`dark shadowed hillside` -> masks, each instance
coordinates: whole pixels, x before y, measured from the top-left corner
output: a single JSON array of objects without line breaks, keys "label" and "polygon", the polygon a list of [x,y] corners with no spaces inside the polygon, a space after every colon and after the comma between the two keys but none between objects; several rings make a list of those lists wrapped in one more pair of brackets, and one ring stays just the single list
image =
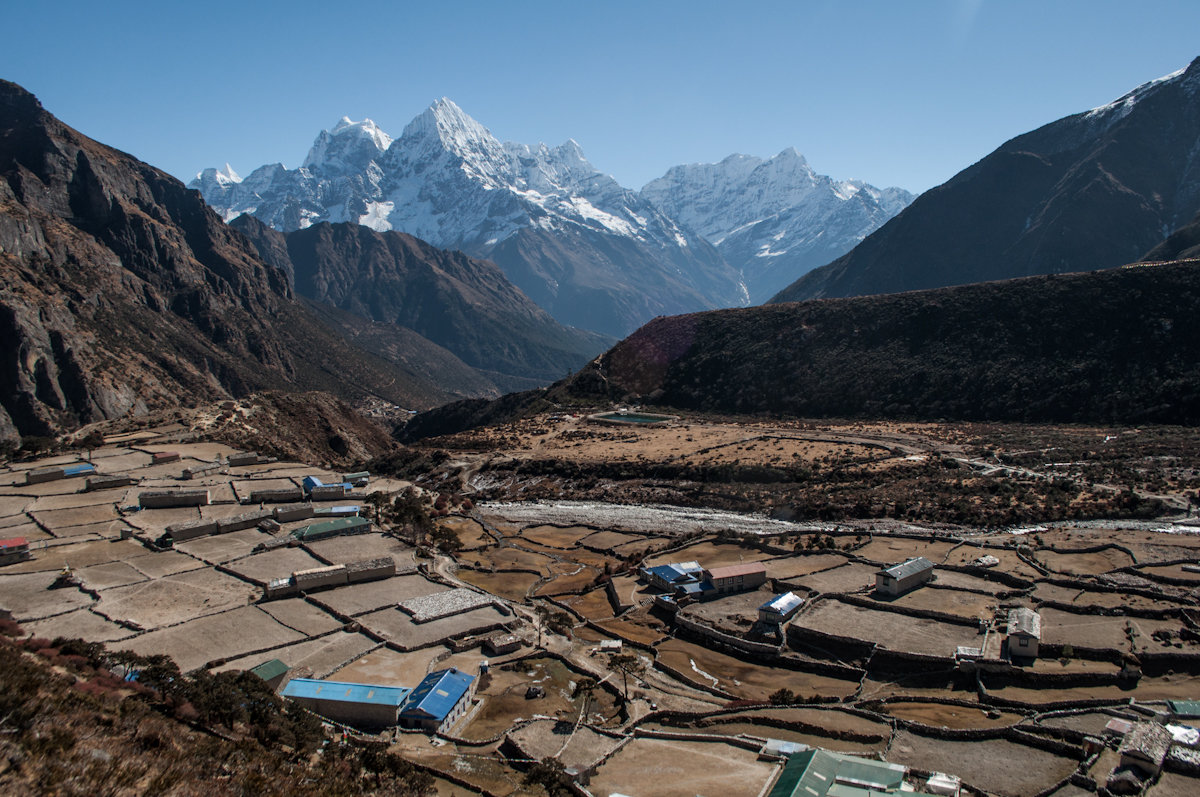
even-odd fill
[{"label": "dark shadowed hillside", "polygon": [[802,417],[845,417],[1143,423],[1200,423],[1200,266],[1184,264],[1127,268],[1082,274],[1047,276],[903,294],[772,305],[655,319],[570,379],[513,406],[489,405],[506,413],[455,403],[415,417],[409,437],[446,433],[537,409],[533,401],[642,403],[681,410]]},{"label": "dark shadowed hillside", "polygon": [[351,398],[370,395],[408,406],[429,407],[454,395],[427,375],[405,374],[381,358],[355,347],[342,332],[331,329],[294,298],[284,273],[264,263],[246,238],[223,224],[196,193],[165,173],[81,135],[44,111],[35,97],[14,84],[0,81],[0,340],[0,442],[14,444],[21,435],[45,435],[83,423],[270,388],[329,390]]},{"label": "dark shadowed hillside", "polygon": [[776,302],[888,293],[1034,275],[1108,268],[1135,261],[1200,211],[1200,62],[1198,58],[1184,72],[1143,85],[1111,104],[1059,120],[1010,141],[946,183],[923,194],[914,203],[843,257],[802,277],[771,300]]},{"label": "dark shadowed hillside", "polygon": [[315,301],[331,305],[375,323],[405,327],[443,347],[506,390],[544,384],[580,367],[614,341],[606,336],[562,326],[518,290],[493,263],[468,257],[461,252],[442,250],[401,232],[377,232],[361,225],[321,223],[284,235],[249,215],[244,215],[230,223],[253,240],[266,261],[290,273],[296,292]]}]

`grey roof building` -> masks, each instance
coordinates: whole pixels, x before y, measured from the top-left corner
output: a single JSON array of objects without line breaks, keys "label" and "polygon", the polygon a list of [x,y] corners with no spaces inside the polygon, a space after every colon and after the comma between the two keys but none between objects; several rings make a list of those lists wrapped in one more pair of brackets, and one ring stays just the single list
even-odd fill
[{"label": "grey roof building", "polygon": [[897,596],[909,591],[932,580],[934,576],[934,564],[924,557],[916,557],[878,571],[876,575],[876,592],[882,595]]},{"label": "grey roof building", "polygon": [[1138,722],[1125,736],[1119,748],[1122,766],[1132,765],[1152,775],[1159,773],[1173,740],[1171,733],[1164,726],[1154,722]]}]

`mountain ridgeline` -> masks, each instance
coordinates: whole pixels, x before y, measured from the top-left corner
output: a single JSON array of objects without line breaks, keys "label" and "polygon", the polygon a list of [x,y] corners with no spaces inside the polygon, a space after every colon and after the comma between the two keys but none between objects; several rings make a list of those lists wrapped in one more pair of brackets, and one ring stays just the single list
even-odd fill
[{"label": "mountain ridgeline", "polygon": [[814,173],[793,149],[768,160],[734,155],[719,163],[677,167],[636,193],[591,166],[574,140],[555,147],[503,143],[449,100],[440,99],[412,121],[394,141],[371,121],[343,121],[319,134],[300,169],[263,165],[243,179],[230,169],[205,169],[191,184],[227,219],[249,213],[276,230],[290,232],[323,222],[355,222],[379,231],[404,231],[436,245],[494,261],[526,295],[564,324],[621,337],[654,316],[745,304],[765,299],[807,270],[845,252],[912,200],[900,189],[877,189],[857,181],[837,182]]},{"label": "mountain ridgeline", "polygon": [[1015,138],[946,183],[927,192],[847,254],[806,275],[771,299],[778,302],[898,292],[1023,276],[1108,268],[1135,261],[1200,212],[1200,62],[1199,58],[1182,71],[1139,87],[1112,103],[1052,123]]},{"label": "mountain ridgeline", "polygon": [[[0,331],[0,447],[16,446],[22,437],[51,435],[85,423],[267,390],[326,391],[348,399],[371,398],[422,409],[462,396],[491,396],[563,375],[603,348],[605,339],[559,326],[508,283],[494,266],[442,251],[405,236],[386,238],[363,228],[339,229],[320,224],[291,242],[262,233],[252,240],[223,223],[198,194],[167,174],[77,133],[46,112],[34,96],[13,83],[0,82]],[[413,328],[418,326],[447,345],[435,343]],[[450,347],[472,360],[474,367],[463,362]],[[304,288],[294,293],[289,274]]]},{"label": "mountain ridgeline", "polygon": [[271,229],[252,216],[244,215],[230,223],[253,241],[265,261],[287,272],[297,293],[320,304],[330,305],[374,323],[404,327],[447,349],[505,390],[525,389],[553,381],[577,369],[613,342],[611,338],[562,326],[513,286],[493,263],[470,258],[461,252],[442,250],[406,234],[392,231],[381,233],[357,224],[323,222],[286,234]]},{"label": "mountain ridgeline", "polygon": [[546,407],[546,403],[638,403],[682,411],[801,417],[1111,423],[1200,423],[1200,265],[1186,263],[1037,277],[892,295],[787,303],[654,319],[570,379],[501,406],[459,401],[415,416],[407,433],[408,439],[448,433]]}]

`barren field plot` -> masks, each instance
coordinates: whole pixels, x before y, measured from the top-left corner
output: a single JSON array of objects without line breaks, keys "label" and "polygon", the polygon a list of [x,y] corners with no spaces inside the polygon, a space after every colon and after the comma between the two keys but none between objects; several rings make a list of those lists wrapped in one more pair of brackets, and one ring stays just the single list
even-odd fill
[{"label": "barren field plot", "polygon": [[[521,660],[492,669],[490,673],[490,682],[480,693],[483,698],[483,705],[472,721],[459,731],[466,739],[488,739],[512,726],[517,720],[530,718],[535,715],[560,716],[574,720],[578,715],[583,698],[573,696],[574,686],[583,676],[557,659],[546,657],[537,657]],[[589,702],[589,717],[596,713],[609,718],[616,713],[615,698],[606,690],[595,689]],[[528,699],[524,696],[529,685],[541,686],[545,693],[544,697]]]},{"label": "barren field plot", "polygon": [[287,547],[279,549],[257,553],[230,563],[227,568],[247,579],[263,584],[275,578],[286,578],[296,571],[319,567],[324,564],[300,549]]},{"label": "barren field plot", "polygon": [[158,578],[205,567],[204,563],[185,554],[175,551],[164,551],[136,556],[124,560],[129,564],[150,578]]},{"label": "barren field plot", "polygon": [[345,563],[389,556],[394,560],[398,569],[409,567],[415,565],[414,548],[398,539],[376,532],[370,533],[336,537],[305,544],[307,547],[320,557],[334,563]]},{"label": "barren field plot", "polygon": [[1184,566],[1179,564],[1173,565],[1161,565],[1142,568],[1141,572],[1151,577],[1157,576],[1183,580],[1190,582],[1200,583],[1200,573],[1184,570]]},{"label": "barren field plot", "polygon": [[[5,538],[20,536],[25,538],[31,544],[40,541],[50,541],[54,544],[58,544],[53,537],[31,522],[23,522],[24,516],[17,516],[0,522],[0,534]],[[31,550],[36,558],[42,546],[31,545]],[[8,520],[14,521],[11,524],[7,523]]]},{"label": "barren field plot", "polygon": [[1147,793],[1147,797],[1193,797],[1200,788],[1200,783],[1197,779],[1180,774],[1169,772],[1163,772],[1158,781]]},{"label": "barren field plot", "polygon": [[496,607],[490,605],[463,613],[424,623],[414,623],[411,617],[398,609],[388,608],[360,616],[358,620],[367,628],[382,637],[395,643],[407,651],[442,643],[451,637],[491,630],[511,621],[511,616],[502,614]]},{"label": "barren field plot", "polygon": [[1071,552],[1061,553],[1042,549],[1035,553],[1035,558],[1051,571],[1072,575],[1093,575],[1104,573],[1134,564],[1132,557],[1122,551],[1115,549],[1108,549],[1096,552]]},{"label": "barren field plot", "polygon": [[1024,579],[1033,580],[1043,575],[1020,559],[1015,552],[1009,549],[971,545],[961,545],[949,552],[945,560],[945,564],[958,565],[971,565],[979,558],[990,555],[999,559],[999,564],[993,569]]},{"label": "barren field plot", "polygon": [[924,737],[900,729],[889,751],[888,760],[928,771],[952,772],[962,778],[964,784],[1006,797],[1025,797],[1038,793],[1047,786],[1069,776],[1076,766],[1076,761],[1005,740],[961,742]]},{"label": "barren field plot", "polygon": [[337,680],[359,683],[365,683],[414,688],[429,672],[442,667],[439,657],[449,653],[448,648],[436,646],[407,653],[401,653],[386,647],[379,648],[336,671],[331,677]]},{"label": "barren field plot", "polygon": [[84,608],[23,625],[23,630],[36,636],[52,640],[57,637],[77,638],[92,642],[106,642],[131,637],[135,632],[110,621]]},{"label": "barren field plot", "polygon": [[268,660],[278,658],[291,668],[293,677],[327,678],[337,669],[377,647],[378,643],[359,633],[340,631],[317,638],[300,641],[230,660],[214,671],[251,669]]},{"label": "barren field plot", "polygon": [[256,649],[276,647],[302,639],[303,635],[280,624],[255,606],[244,606],[237,609],[189,621],[180,625],[151,632],[117,643],[115,647],[134,651],[143,655],[166,652],[184,672],[200,667],[210,661],[234,657]]},{"label": "barren field plot", "polygon": [[175,451],[186,457],[204,461],[215,461],[219,459],[227,459],[231,453],[237,453],[237,449],[218,443],[144,443],[136,446],[137,450],[155,453]]},{"label": "barren field plot", "polygon": [[853,694],[857,690],[858,682],[835,679],[830,677],[755,664],[691,643],[676,639],[670,639],[657,646],[657,660],[666,664],[693,684],[715,687],[743,699],[762,700],[782,688],[788,688],[802,697],[825,696],[842,697]]},{"label": "barren field plot", "polygon": [[562,550],[572,550],[580,540],[594,533],[596,529],[583,527],[561,527],[549,525],[542,525],[528,527],[522,530],[520,536],[525,539],[539,545]]},{"label": "barren field plot", "polygon": [[859,556],[882,565],[890,565],[902,562],[910,558],[923,557],[936,564],[942,563],[951,549],[955,547],[955,543],[944,541],[934,541],[906,538],[888,538],[880,537],[853,551]]},{"label": "barren field plot", "polygon": [[[124,521],[135,528],[142,530],[154,537],[161,535],[169,525],[196,520],[200,518],[199,509],[194,507],[184,508],[152,509],[135,512],[125,515]],[[138,488],[132,496],[127,496],[126,501],[136,504],[137,499],[136,492],[140,492],[144,488]]]},{"label": "barren field plot", "polygon": [[490,593],[515,602],[523,602],[526,598],[528,589],[541,579],[541,575],[517,571],[505,571],[489,572],[460,568],[456,574],[459,579]]},{"label": "barren field plot", "polygon": [[835,593],[852,592],[874,584],[878,568],[860,563],[850,563],[834,568],[791,579],[789,580],[814,592],[825,593]]},{"label": "barren field plot", "polygon": [[681,561],[696,561],[706,568],[739,564],[745,562],[756,562],[772,558],[773,554],[734,544],[704,541],[667,554],[661,554],[651,557],[645,562],[645,566],[653,566]]},{"label": "barren field plot", "polygon": [[146,629],[151,629],[174,625],[199,617],[245,606],[257,597],[257,590],[241,581],[212,569],[208,568],[181,573],[156,580],[103,591],[95,611],[115,621],[128,621]]},{"label": "barren field plot", "polygon": [[1126,628],[1127,618],[1119,616],[1099,616],[1068,613],[1057,609],[1041,609],[1042,643],[1070,645],[1086,648],[1108,648],[1120,650],[1127,650]]},{"label": "barren field plot", "polygon": [[594,794],[646,794],[649,783],[656,797],[694,797],[698,794],[743,795],[754,797],[760,793],[778,765],[758,761],[756,753],[731,745],[715,742],[680,741],[643,738],[633,740],[602,765],[590,781],[589,790]]},{"label": "barren field plot", "polygon": [[1001,592],[1010,592],[1017,588],[973,575],[938,568],[935,573],[935,580],[938,585],[987,593],[995,595]]},{"label": "barren field plot", "polygon": [[593,590],[584,594],[560,599],[562,603],[568,606],[586,619],[595,621],[612,619],[614,615],[611,605],[608,599],[606,590],[601,588]]},{"label": "barren field plot", "polygon": [[1113,719],[1112,715],[1099,711],[1091,711],[1079,714],[1050,717],[1039,720],[1039,725],[1055,728],[1063,728],[1099,737],[1103,736],[1107,723]]},{"label": "barren field plot", "polygon": [[44,526],[57,536],[69,536],[70,528],[117,521],[119,517],[112,503],[70,508],[41,510],[36,508],[30,510],[29,514],[40,524]]},{"label": "barren field plot", "polygon": [[456,532],[465,550],[475,549],[493,544],[495,540],[490,533],[486,531],[480,523],[474,519],[458,516],[444,517],[438,521],[443,527],[448,528]]},{"label": "barren field plot", "polygon": [[865,717],[859,716],[838,708],[786,707],[775,707],[764,709],[753,709],[730,716],[761,724],[765,721],[777,721],[787,723],[799,723],[819,727],[835,736],[842,732],[875,736],[882,740],[890,739],[891,729],[889,724]]},{"label": "barren field plot", "polygon": [[177,544],[175,547],[180,551],[213,564],[221,564],[249,556],[257,545],[272,540],[272,536],[255,529],[248,529],[239,531],[198,538]]},{"label": "barren field plot", "polygon": [[553,560],[546,555],[522,550],[514,547],[507,547],[492,548],[464,555],[464,560],[470,562],[476,562],[483,568],[499,570],[528,570],[548,574],[548,568]]},{"label": "barren field plot", "polygon": [[650,538],[638,535],[606,530],[598,531],[593,532],[581,538],[579,544],[596,550],[611,551],[630,544],[651,542],[654,538]]},{"label": "barren field plot", "polygon": [[722,721],[701,725],[697,724],[681,727],[651,723],[640,727],[678,733],[682,732],[723,737],[749,736],[764,740],[771,739],[793,742],[845,753],[860,754],[869,754],[883,751],[887,741],[887,735],[875,742],[866,742],[837,739],[832,736],[790,728],[747,721]]},{"label": "barren field plot", "polygon": [[620,743],[621,738],[599,733],[586,726],[576,727],[574,722],[548,719],[535,721],[510,732],[510,737],[533,759],[557,758],[565,767],[580,770],[589,768],[611,752]]},{"label": "barren field plot", "polygon": [[881,601],[883,604],[909,608],[943,612],[967,618],[989,619],[993,616],[996,599],[992,596],[948,588],[926,588],[914,590],[890,601]]},{"label": "barren field plot", "polygon": [[800,554],[796,555],[766,560],[764,562],[769,579],[793,580],[799,577],[840,566],[848,562],[847,557],[835,554]]},{"label": "barren field plot", "polygon": [[33,504],[35,500],[41,500],[19,495],[0,495],[0,518],[6,518],[15,515],[21,515]]},{"label": "barren field plot", "polygon": [[430,581],[419,575],[403,575],[388,579],[351,585],[317,593],[314,598],[320,603],[328,605],[341,614],[353,616],[385,607],[393,607],[402,600],[428,595],[448,590],[445,586]]},{"label": "barren field plot", "polygon": [[1140,595],[1082,589],[1041,582],[1036,585],[1031,597],[1036,601],[1050,601],[1083,607],[1094,606],[1109,608],[1133,607],[1138,608],[1164,608],[1165,603]]},{"label": "barren field plot", "polygon": [[755,591],[734,594],[693,604],[680,610],[680,614],[736,634],[738,626],[746,632],[757,618],[757,608],[773,597],[773,593],[765,587]]},{"label": "barren field plot", "polygon": [[578,594],[594,585],[601,572],[595,568],[586,567],[570,562],[551,564],[552,578],[538,589],[536,595],[541,596],[549,596]]},{"label": "barren field plot", "polygon": [[260,608],[281,623],[307,636],[314,636],[332,631],[342,627],[341,621],[319,608],[300,598],[288,598],[286,599],[257,604]]},{"label": "barren field plot", "polygon": [[90,605],[94,602],[91,596],[73,587],[48,589],[57,577],[57,572],[39,572],[26,574],[0,574],[0,608],[8,609],[19,623],[50,617]]},{"label": "barren field plot", "polygon": [[114,587],[127,585],[147,580],[147,576],[130,564],[125,562],[112,562],[92,566],[78,570],[76,574],[85,588],[92,590],[102,590]]},{"label": "barren field plot", "polygon": [[237,498],[241,501],[248,500],[252,492],[270,490],[286,490],[293,489],[299,486],[296,481],[288,478],[281,478],[273,475],[256,478],[241,477],[232,479],[230,484]]},{"label": "barren field plot", "polygon": [[869,643],[874,642],[889,649],[930,655],[951,656],[958,646],[977,645],[981,639],[974,628],[922,618],[912,617],[892,612],[855,606],[828,599],[793,622],[793,627],[798,626],[837,636],[851,636]]},{"label": "barren field plot", "polygon": [[150,466],[152,462],[152,456],[142,452],[121,448],[108,451],[98,450],[92,452],[92,461],[98,471],[106,474],[123,473],[132,473]]},{"label": "barren field plot", "polygon": [[987,717],[987,708],[980,706],[961,706],[927,702],[896,702],[885,705],[884,709],[890,714],[899,718],[932,726],[956,729],[982,729],[1008,727],[1020,723],[1023,719],[1023,715],[1012,712],[1000,712],[1000,716],[994,719]]},{"label": "barren field plot", "polygon": [[92,541],[82,541],[37,548],[33,559],[7,566],[2,571],[5,575],[16,573],[51,571],[59,571],[66,566],[77,568],[116,561],[127,561],[146,554],[146,549],[138,543],[131,540],[96,540]]},{"label": "barren field plot", "polygon": [[87,523],[93,520],[108,519],[116,516],[115,506],[123,498],[126,488],[40,497],[34,500],[28,510],[36,513],[55,512],[92,507],[103,507],[106,511],[94,516],[85,515]]},{"label": "barren field plot", "polygon": [[78,525],[66,527],[58,527],[52,530],[55,538],[63,540],[84,540],[88,539],[107,540],[119,538],[123,530],[127,528],[125,523],[119,520],[110,520],[91,524]]},{"label": "barren field plot", "polygon": [[443,791],[442,782],[438,781],[438,795],[468,795],[472,797],[481,793],[505,797],[529,794],[529,787],[523,784],[522,775],[503,763],[496,751],[496,745],[484,747],[467,746],[461,751],[451,742],[435,748],[418,734],[401,736],[389,749],[407,759],[412,760],[435,770],[453,774],[456,779],[465,781],[474,787],[468,790],[456,785],[450,786],[450,791]]}]

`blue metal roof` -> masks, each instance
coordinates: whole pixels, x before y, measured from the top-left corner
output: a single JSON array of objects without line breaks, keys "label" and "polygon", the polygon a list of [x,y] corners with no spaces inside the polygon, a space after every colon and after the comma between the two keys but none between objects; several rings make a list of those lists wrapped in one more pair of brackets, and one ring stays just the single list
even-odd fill
[{"label": "blue metal roof", "polygon": [[315,487],[324,486],[321,480],[314,476],[306,476],[302,482],[303,488],[306,492],[309,491]]},{"label": "blue metal roof", "polygon": [[424,718],[429,718],[440,721],[446,717],[470,687],[475,677],[455,668],[451,668],[433,672],[426,676],[412,692],[406,705],[401,712],[401,716]]},{"label": "blue metal roof", "polygon": [[314,516],[329,517],[351,517],[359,515],[361,511],[361,505],[338,505],[327,507],[319,507],[314,510]]},{"label": "blue metal roof", "polygon": [[87,473],[95,473],[95,466],[91,464],[76,464],[64,467],[63,471],[66,476],[72,476]]},{"label": "blue metal roof", "polygon": [[287,684],[282,693],[284,697],[319,699],[362,704],[381,705],[399,707],[412,691],[408,688],[367,684],[299,678],[294,678]]}]

